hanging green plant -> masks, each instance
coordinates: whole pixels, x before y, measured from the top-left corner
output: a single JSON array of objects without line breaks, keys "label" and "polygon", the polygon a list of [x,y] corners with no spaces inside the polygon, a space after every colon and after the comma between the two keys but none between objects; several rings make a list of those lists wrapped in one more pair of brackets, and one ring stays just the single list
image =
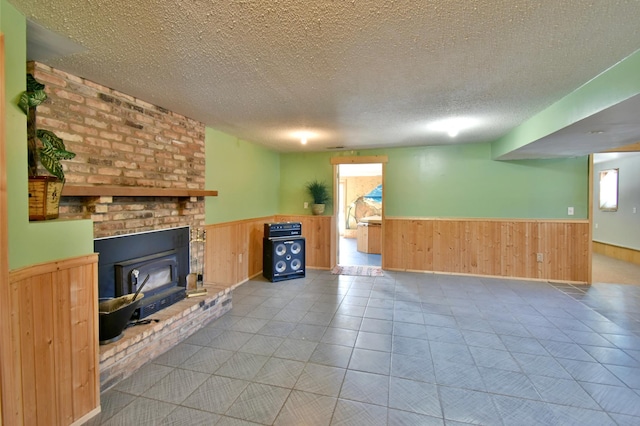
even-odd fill
[{"label": "hanging green plant", "polygon": [[[27,90],[21,94],[18,104],[19,106],[27,116],[28,140],[28,162],[29,176],[36,176],[38,173],[38,162],[51,174],[64,182],[65,178],[61,160],[66,160],[74,158],[76,154],[67,150],[62,139],[49,130],[36,129],[36,108],[46,100],[45,85],[37,81],[32,74],[27,74]],[[41,145],[37,143],[38,139],[41,143]]]},{"label": "hanging green plant", "polygon": [[39,82],[34,78],[32,74],[27,74],[27,90],[21,94],[18,104],[24,113],[28,115],[30,109],[38,106],[44,102],[47,98],[45,91],[45,85]]}]

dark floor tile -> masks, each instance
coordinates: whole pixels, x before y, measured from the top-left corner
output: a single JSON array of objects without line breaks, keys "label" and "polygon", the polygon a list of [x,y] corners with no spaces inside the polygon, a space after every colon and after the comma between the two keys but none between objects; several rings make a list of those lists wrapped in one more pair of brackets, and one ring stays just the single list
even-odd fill
[{"label": "dark floor tile", "polygon": [[360,331],[358,334],[357,339],[355,343],[356,348],[364,349],[368,349],[378,351],[391,352],[392,344],[392,340],[391,336],[387,334],[383,334]]},{"label": "dark floor tile", "polygon": [[249,380],[253,379],[269,358],[268,356],[258,355],[240,352],[237,352],[227,360],[214,374],[237,379]]},{"label": "dark floor tile", "polygon": [[571,342],[564,342],[548,340],[540,340],[539,342],[547,351],[551,355],[556,358],[563,358],[581,361],[593,362],[594,358],[590,355],[578,344]]},{"label": "dark floor tile", "polygon": [[614,365],[605,365],[605,367],[615,375],[619,379],[623,382],[629,387],[633,389],[640,390],[640,368]]},{"label": "dark floor tile", "polygon": [[388,403],[389,389],[389,376],[356,371],[347,371],[340,394],[340,399],[345,399],[387,407]]},{"label": "dark floor tile", "polygon": [[372,350],[355,348],[352,353],[350,361],[348,365],[348,369],[386,375],[389,375],[391,359],[391,354],[387,352],[376,351]]},{"label": "dark floor tile", "polygon": [[493,368],[478,367],[479,371],[487,391],[489,393],[528,399],[539,400],[541,399],[540,395],[531,381],[524,373]]},{"label": "dark floor tile", "polygon": [[510,352],[520,353],[544,356],[548,356],[549,354],[547,350],[534,338],[524,337],[505,335],[501,335],[500,337],[506,348]]},{"label": "dark floor tile", "polygon": [[474,347],[468,347],[471,353],[476,365],[480,367],[493,368],[519,372],[521,370],[518,363],[513,358],[509,352],[486,348]]},{"label": "dark floor tile", "polygon": [[430,342],[431,356],[435,363],[446,362],[468,364],[472,365],[475,363],[467,345],[442,342]]},{"label": "dark floor tile", "polygon": [[553,357],[547,356],[542,356],[520,353],[512,353],[512,355],[517,362],[524,373],[530,375],[543,375],[541,376],[569,379],[573,378]]},{"label": "dark floor tile", "polygon": [[274,422],[289,395],[291,390],[268,385],[254,383],[250,383],[231,406],[225,414],[228,416],[239,418],[249,421],[270,424]]},{"label": "dark floor tile", "polygon": [[159,423],[159,426],[207,426],[215,424],[220,418],[220,416],[209,412],[183,407],[178,407],[173,411]]},{"label": "dark floor tile", "polygon": [[371,318],[363,318],[360,327],[360,331],[377,333],[382,334],[392,334],[394,327],[393,322],[388,320],[383,320]]},{"label": "dark floor tile", "polygon": [[209,374],[176,368],[174,370],[143,393],[142,396],[153,399],[163,401],[174,404],[179,404],[183,401],[209,377]]},{"label": "dark floor tile", "polygon": [[413,356],[424,357],[430,357],[431,355],[430,347],[429,342],[425,340],[409,338],[400,336],[392,336],[392,352],[402,354]]},{"label": "dark floor tile", "polygon": [[290,333],[289,338],[311,341],[319,342],[326,331],[327,327],[323,326],[307,324],[298,324],[294,330]]},{"label": "dark floor tile", "polygon": [[486,389],[484,383],[477,367],[473,365],[469,365],[449,362],[434,362],[434,368],[437,384],[442,385],[482,391]]},{"label": "dark floor tile", "polygon": [[629,388],[589,383],[581,383],[581,385],[602,408],[609,412],[623,414],[633,416],[640,417],[640,396],[635,392]]},{"label": "dark floor tile", "polygon": [[438,418],[442,417],[442,412],[438,395],[437,386],[431,383],[419,382],[395,377],[391,377],[389,383],[389,398],[388,407],[396,409],[426,415]]},{"label": "dark floor tile", "polygon": [[582,348],[597,361],[603,364],[618,365],[632,367],[640,367],[640,362],[621,349],[616,348],[592,346],[588,345],[581,345]]},{"label": "dark floor tile", "polygon": [[308,363],[300,375],[294,387],[294,389],[311,393],[338,397],[346,372],[344,369],[316,364]]},{"label": "dark floor tile", "polygon": [[452,420],[465,423],[495,425],[502,424],[501,416],[496,409],[490,396],[488,393],[471,390],[440,386],[439,391],[445,420]]},{"label": "dark floor tile", "polygon": [[151,425],[160,424],[163,419],[177,407],[175,405],[157,400],[140,397],[132,399],[131,403],[102,424],[108,426],[115,426],[137,424],[143,425],[144,424]]},{"label": "dark floor tile", "polygon": [[167,351],[163,354],[154,359],[154,363],[168,366],[175,367],[179,366],[190,357],[200,350],[203,346],[194,345],[186,343],[180,343]]},{"label": "dark floor tile", "polygon": [[547,402],[557,404],[583,408],[597,410],[600,408],[598,405],[580,385],[575,381],[535,375],[530,375],[529,378],[534,385],[542,399]]},{"label": "dark floor tile", "polygon": [[538,425],[542,426],[555,425],[560,425],[555,414],[548,403],[541,401],[518,398],[500,395],[493,395],[493,400],[505,426],[516,426],[529,425],[533,426]]},{"label": "dark floor tile", "polygon": [[281,321],[272,320],[263,326],[258,332],[259,334],[267,336],[271,336],[280,337],[284,338],[289,336],[290,333],[294,330],[298,323]]},{"label": "dark floor tile", "polygon": [[318,345],[318,342],[295,339],[290,339],[286,338],[274,353],[273,356],[276,357],[300,361],[307,362]]},{"label": "dark floor tile", "polygon": [[388,409],[384,406],[375,405],[351,400],[339,399],[337,403],[331,423],[332,426],[387,426],[387,421]]},{"label": "dark floor tile", "polygon": [[624,384],[609,370],[602,364],[595,362],[587,362],[558,358],[557,360],[574,379],[581,382],[585,382],[610,385],[615,386],[624,386]]},{"label": "dark floor tile", "polygon": [[395,335],[413,338],[420,339],[428,339],[428,335],[427,331],[426,326],[422,324],[412,323],[397,322],[393,321],[393,334]]},{"label": "dark floor tile", "polygon": [[552,411],[556,419],[556,424],[563,425],[597,426],[616,426],[617,424],[611,417],[604,412],[569,406],[553,404],[549,404],[548,406]]},{"label": "dark floor tile", "polygon": [[348,366],[353,349],[354,348],[345,346],[319,343],[309,359],[309,361],[314,363],[336,367],[345,368]]},{"label": "dark floor tile", "polygon": [[329,425],[337,402],[336,398],[299,391],[292,391],[275,421],[273,425],[280,426],[297,426],[301,425],[316,426],[322,426]]},{"label": "dark floor tile", "polygon": [[476,331],[468,330],[463,330],[462,333],[465,340],[468,346],[480,347],[499,350],[506,350],[506,348],[502,341],[498,335],[492,332],[491,333],[485,332]]}]

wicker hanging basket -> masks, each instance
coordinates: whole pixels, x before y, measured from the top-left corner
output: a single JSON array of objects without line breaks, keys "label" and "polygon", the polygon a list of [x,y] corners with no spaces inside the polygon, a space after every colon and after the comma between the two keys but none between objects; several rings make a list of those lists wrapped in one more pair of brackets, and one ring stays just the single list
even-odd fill
[{"label": "wicker hanging basket", "polygon": [[29,178],[28,188],[29,194],[29,220],[36,221],[54,219],[58,218],[59,214],[59,203],[62,190],[64,183],[58,178],[51,176],[35,176]]}]

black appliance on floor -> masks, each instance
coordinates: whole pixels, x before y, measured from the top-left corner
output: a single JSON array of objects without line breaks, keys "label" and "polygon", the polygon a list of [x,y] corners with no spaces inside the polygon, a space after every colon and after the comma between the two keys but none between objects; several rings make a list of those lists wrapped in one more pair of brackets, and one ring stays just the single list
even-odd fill
[{"label": "black appliance on floor", "polygon": [[297,222],[284,222],[280,223],[265,223],[264,229],[263,248],[263,276],[273,282],[298,278],[305,277],[305,238],[301,237],[301,223]]}]

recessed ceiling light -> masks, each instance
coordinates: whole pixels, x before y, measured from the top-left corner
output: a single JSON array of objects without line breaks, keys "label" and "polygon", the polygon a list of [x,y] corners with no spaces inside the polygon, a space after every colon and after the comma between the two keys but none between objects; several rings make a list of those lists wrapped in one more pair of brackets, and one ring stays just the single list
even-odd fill
[{"label": "recessed ceiling light", "polygon": [[315,133],[310,131],[305,130],[303,131],[295,131],[291,133],[291,136],[297,140],[299,140],[302,145],[306,145],[309,139],[312,139],[317,136]]},{"label": "recessed ceiling light", "polygon": [[448,134],[452,138],[456,137],[460,132],[472,127],[478,124],[479,120],[477,119],[466,117],[453,117],[433,122],[428,125],[428,129],[439,132],[444,132]]}]

